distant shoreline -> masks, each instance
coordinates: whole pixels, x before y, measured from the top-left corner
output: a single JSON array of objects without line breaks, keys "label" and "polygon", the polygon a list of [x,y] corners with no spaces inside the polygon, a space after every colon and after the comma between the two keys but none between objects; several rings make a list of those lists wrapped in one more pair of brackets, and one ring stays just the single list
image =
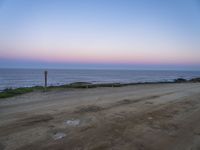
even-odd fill
[{"label": "distant shoreline", "polygon": [[[101,71],[103,70],[48,70],[47,68],[48,73],[47,77],[48,82],[48,86],[60,86],[68,84],[72,84],[75,82],[84,82],[94,84],[113,84],[117,83],[124,84],[142,84],[152,82],[172,82],[178,78],[183,78],[189,80],[195,78],[200,77],[200,72],[182,71],[147,71],[127,70],[123,71],[117,70],[107,70]],[[0,70],[0,91],[11,88],[14,89],[23,87],[44,86],[44,70],[31,70],[33,69],[27,70],[28,69],[20,70],[9,70]]]},{"label": "distant shoreline", "polygon": [[173,80],[175,81],[169,81],[151,82],[144,82],[126,83],[99,83],[95,84],[88,82],[76,82],[68,84],[61,85],[55,86],[47,86],[46,88],[42,86],[23,87],[15,88],[16,89],[10,88],[5,89],[1,91],[0,92],[0,98],[4,98],[11,97],[18,95],[27,93],[35,91],[46,91],[56,89],[74,88],[90,88],[107,87],[119,87],[135,85],[150,84],[164,84],[181,83],[195,83],[200,82],[200,77],[198,78],[193,78],[189,80],[182,78],[178,78]]}]

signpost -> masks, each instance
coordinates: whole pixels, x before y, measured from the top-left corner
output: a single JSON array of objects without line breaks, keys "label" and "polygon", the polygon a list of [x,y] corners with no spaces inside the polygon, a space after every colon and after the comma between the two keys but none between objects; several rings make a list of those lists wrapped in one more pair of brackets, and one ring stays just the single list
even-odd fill
[{"label": "signpost", "polygon": [[46,70],[44,71],[45,81],[45,90],[47,86],[47,77],[48,71]]}]

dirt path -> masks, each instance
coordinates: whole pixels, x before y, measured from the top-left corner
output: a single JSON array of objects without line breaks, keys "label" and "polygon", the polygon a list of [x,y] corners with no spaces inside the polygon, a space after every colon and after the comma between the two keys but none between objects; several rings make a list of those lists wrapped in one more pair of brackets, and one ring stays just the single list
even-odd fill
[{"label": "dirt path", "polygon": [[110,150],[108,149],[118,150],[200,150],[200,84],[194,83],[185,83],[183,84],[153,84],[139,85],[115,88],[74,89],[68,90],[57,90],[46,92],[36,92],[2,100],[0,102],[0,150],[66,150]]}]

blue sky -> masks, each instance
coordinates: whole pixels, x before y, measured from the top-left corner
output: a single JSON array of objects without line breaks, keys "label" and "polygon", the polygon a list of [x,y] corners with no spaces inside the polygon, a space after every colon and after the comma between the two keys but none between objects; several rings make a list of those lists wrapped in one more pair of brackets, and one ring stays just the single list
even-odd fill
[{"label": "blue sky", "polygon": [[200,0],[194,0],[122,0],[56,0],[0,0],[0,67],[9,67],[13,68],[17,67],[36,68],[46,67],[63,68],[104,68],[147,69],[200,70]]}]

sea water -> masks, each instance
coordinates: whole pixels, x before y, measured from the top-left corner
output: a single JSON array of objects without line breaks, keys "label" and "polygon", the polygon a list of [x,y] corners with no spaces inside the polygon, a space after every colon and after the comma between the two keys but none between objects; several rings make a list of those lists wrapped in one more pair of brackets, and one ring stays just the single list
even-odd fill
[{"label": "sea water", "polygon": [[[123,70],[75,70],[49,69],[48,72],[48,85],[60,85],[67,84],[75,82],[80,82],[103,83],[127,83],[148,82],[169,81],[173,81],[174,79],[181,78],[189,79],[197,77],[200,77],[200,72],[198,71],[151,71]],[[0,69],[0,90],[2,90],[6,88],[29,87],[34,86],[43,86],[44,84],[44,69]]]}]

